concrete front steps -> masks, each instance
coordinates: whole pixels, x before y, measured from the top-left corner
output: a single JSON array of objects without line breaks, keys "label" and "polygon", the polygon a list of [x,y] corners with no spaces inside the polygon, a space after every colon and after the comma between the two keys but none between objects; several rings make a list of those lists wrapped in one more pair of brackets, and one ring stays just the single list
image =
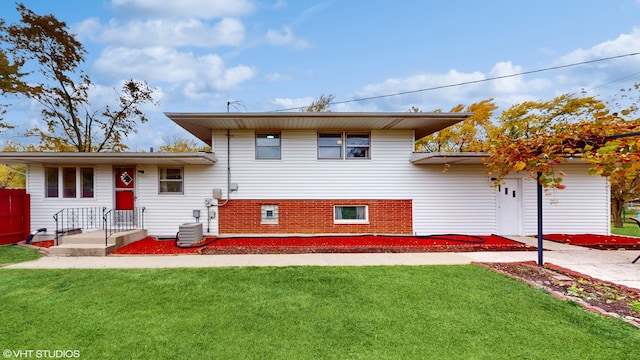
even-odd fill
[{"label": "concrete front steps", "polygon": [[147,230],[136,229],[134,230],[119,232],[112,234],[108,239],[105,247],[105,232],[101,230],[93,231],[77,234],[62,236],[59,240],[57,246],[50,247],[47,252],[51,256],[105,256],[119,248],[133,242],[143,239],[147,237]]}]

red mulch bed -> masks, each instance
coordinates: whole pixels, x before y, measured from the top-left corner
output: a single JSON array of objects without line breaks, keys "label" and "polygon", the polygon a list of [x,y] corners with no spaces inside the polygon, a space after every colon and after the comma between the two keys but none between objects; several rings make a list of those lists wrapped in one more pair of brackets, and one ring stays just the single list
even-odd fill
[{"label": "red mulch bed", "polygon": [[574,245],[604,250],[617,250],[621,249],[634,250],[640,250],[640,238],[614,235],[577,234],[547,234],[542,237],[547,240]]},{"label": "red mulch bed", "polygon": [[351,236],[265,237],[209,238],[202,242],[203,246],[191,248],[179,248],[174,245],[174,241],[158,241],[150,237],[133,243],[119,249],[112,254],[154,254],[158,255],[183,254],[293,254],[302,253],[388,253],[411,252],[459,252],[482,251],[528,251],[536,248],[495,235],[478,237],[461,235],[442,235],[427,237],[403,236],[368,236]]},{"label": "red mulch bed", "polygon": [[54,246],[55,242],[54,240],[49,240],[45,241],[33,242],[29,244],[27,245],[44,248],[49,248],[53,246]]}]

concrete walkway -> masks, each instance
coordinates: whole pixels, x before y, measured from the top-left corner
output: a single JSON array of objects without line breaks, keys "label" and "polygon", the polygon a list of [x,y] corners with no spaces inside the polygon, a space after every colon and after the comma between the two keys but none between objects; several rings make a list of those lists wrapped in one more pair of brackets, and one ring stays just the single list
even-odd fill
[{"label": "concrete walkway", "polygon": [[[6,266],[5,269],[54,269],[77,268],[85,269],[108,268],[182,268],[205,267],[262,266],[332,266],[421,265],[468,264],[472,262],[500,262],[537,261],[537,251],[518,251],[512,252],[407,253],[359,253],[355,254],[333,253],[298,254],[197,255],[136,256],[78,257],[43,257],[37,260]],[[635,288],[640,290],[640,261],[635,264],[630,263],[640,254],[640,250],[636,251],[625,250],[613,251],[597,250],[545,241],[543,259],[545,263],[550,263],[600,279]],[[537,239],[526,237],[510,237],[514,239],[532,246],[537,246]]]}]

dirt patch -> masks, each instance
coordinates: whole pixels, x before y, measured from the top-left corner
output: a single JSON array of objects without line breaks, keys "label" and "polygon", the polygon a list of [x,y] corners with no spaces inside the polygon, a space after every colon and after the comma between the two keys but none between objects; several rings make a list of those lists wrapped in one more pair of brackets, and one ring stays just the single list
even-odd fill
[{"label": "dirt patch", "polygon": [[477,263],[480,265],[524,282],[534,287],[542,289],[559,298],[575,302],[589,310],[610,317],[617,317],[635,326],[640,328],[640,290],[635,289],[590,277],[552,264],[547,264],[543,267],[538,265],[534,262],[518,262],[516,263]]}]

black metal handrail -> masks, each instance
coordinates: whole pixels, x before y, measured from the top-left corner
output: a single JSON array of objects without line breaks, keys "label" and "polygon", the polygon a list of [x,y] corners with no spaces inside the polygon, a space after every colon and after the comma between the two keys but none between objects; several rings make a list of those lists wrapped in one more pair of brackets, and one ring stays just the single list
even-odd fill
[{"label": "black metal handrail", "polygon": [[81,231],[89,229],[103,229],[103,224],[102,220],[106,207],[87,207],[85,208],[69,208],[63,209],[54,214],[53,217],[56,223],[55,244],[57,247],[60,235],[74,231]]},{"label": "black metal handrail", "polygon": [[103,228],[105,231],[105,246],[108,246],[108,239],[113,233],[138,229],[144,229],[144,217],[145,207],[138,207],[131,210],[121,210],[111,209],[103,213]]}]

